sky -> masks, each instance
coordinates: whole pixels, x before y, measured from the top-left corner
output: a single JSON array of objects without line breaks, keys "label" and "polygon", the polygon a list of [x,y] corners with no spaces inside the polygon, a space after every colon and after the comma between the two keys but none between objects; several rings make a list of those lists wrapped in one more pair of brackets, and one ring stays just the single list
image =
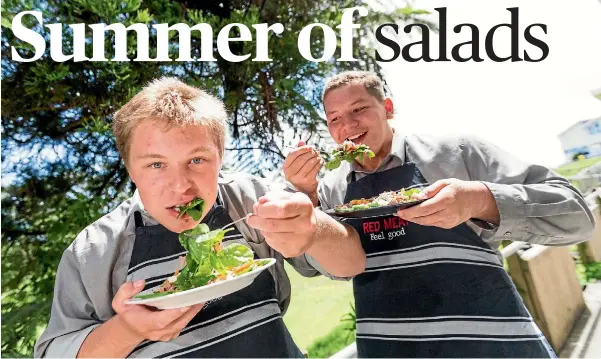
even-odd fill
[{"label": "sky", "polygon": [[[601,116],[601,101],[593,97],[592,90],[601,90],[601,2],[597,0],[572,0],[568,1],[548,0],[507,1],[503,0],[487,1],[475,0],[412,0],[412,6],[433,11],[430,19],[437,22],[439,14],[432,9],[439,7],[447,7],[448,54],[454,45],[469,40],[467,29],[456,35],[451,28],[460,23],[472,23],[480,29],[480,53],[486,62],[408,62],[401,58],[391,63],[382,63],[395,105],[396,113],[393,125],[407,133],[450,134],[467,134],[483,138],[528,161],[551,167],[559,166],[566,160],[557,135],[576,122]],[[550,51],[546,59],[539,63],[516,62],[495,63],[487,59],[484,49],[484,38],[489,29],[498,24],[510,22],[508,7],[518,7],[520,18],[520,50],[527,49],[532,58],[539,58],[541,52],[524,40],[523,31],[529,24],[542,23],[547,25],[547,35],[539,29],[531,32],[548,44]],[[494,46],[499,55],[508,55],[510,50],[510,33],[508,28],[496,31]],[[438,35],[430,33],[432,57],[437,57]],[[404,44],[421,39],[416,35],[415,39],[401,38]]]}]

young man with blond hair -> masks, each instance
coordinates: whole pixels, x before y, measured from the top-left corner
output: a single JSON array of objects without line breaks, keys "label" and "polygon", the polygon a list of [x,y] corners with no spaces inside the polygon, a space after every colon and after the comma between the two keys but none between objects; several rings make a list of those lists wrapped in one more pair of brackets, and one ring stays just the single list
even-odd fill
[{"label": "young man with blond hair", "polygon": [[[172,78],[164,78],[153,82],[136,95],[114,115],[114,131],[117,147],[137,188],[136,193],[111,212],[84,229],[64,253],[57,272],[54,298],[49,325],[35,345],[35,357],[152,357],[175,356],[198,357],[297,357],[301,356],[281,318],[290,301],[290,283],[284,268],[284,258],[303,275],[353,276],[364,270],[365,256],[355,232],[314,208],[309,198],[302,193],[270,192],[257,178],[240,173],[226,174],[221,171],[227,128],[227,115],[222,102],[203,91]],[[249,247],[257,258],[277,258],[276,264],[263,272],[247,287],[209,303],[178,309],[158,310],[142,305],[127,305],[125,301],[140,293],[150,293],[181,267],[180,257],[187,254],[178,240],[178,233],[196,227],[201,221],[214,230],[250,214],[246,221],[235,223],[235,230],[227,235],[222,244],[239,243]],[[197,221],[188,215],[179,218],[177,208],[195,198],[205,199],[205,210]]]},{"label": "young man with blond hair", "polygon": [[374,197],[383,192],[422,186],[425,202],[388,216],[346,220],[358,233],[367,256],[366,271],[353,279],[357,320],[357,345],[359,357],[555,357],[547,341],[532,319],[504,267],[497,248],[503,239],[553,246],[569,245],[589,239],[594,227],[594,219],[581,194],[565,179],[544,167],[523,162],[489,143],[472,138],[440,138],[418,135],[405,136],[389,124],[395,111],[392,100],[386,97],[381,80],[375,74],[367,72],[344,72],[326,82],[323,99],[329,132],[337,144],[347,140],[367,145],[374,151],[375,157],[343,164],[318,183],[317,174],[323,163],[311,146],[302,145],[289,154],[283,167],[287,180],[299,190],[308,194],[321,209],[329,209],[354,199]]}]

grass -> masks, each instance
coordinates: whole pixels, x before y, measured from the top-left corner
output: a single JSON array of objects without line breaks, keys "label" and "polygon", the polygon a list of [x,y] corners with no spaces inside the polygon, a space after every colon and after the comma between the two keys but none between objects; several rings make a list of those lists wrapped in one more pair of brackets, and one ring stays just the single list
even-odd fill
[{"label": "grass", "polygon": [[309,347],[308,352],[309,358],[328,358],[356,340],[355,333],[354,331],[348,331],[349,324],[343,323],[337,326],[329,333],[325,336],[317,340]]},{"label": "grass", "polygon": [[326,336],[341,324],[341,318],[352,309],[349,304],[353,302],[352,281],[334,281],[322,276],[311,278],[302,277],[290,266],[286,262],[286,270],[290,278],[292,287],[292,296],[290,305],[284,317],[284,321],[297,345],[302,349],[309,350],[310,345],[319,339]]},{"label": "grass", "polygon": [[557,168],[555,171],[559,174],[565,177],[570,177],[575,175],[582,170],[595,164],[601,161],[601,156],[597,156],[599,157],[595,157],[577,161],[575,161]]}]

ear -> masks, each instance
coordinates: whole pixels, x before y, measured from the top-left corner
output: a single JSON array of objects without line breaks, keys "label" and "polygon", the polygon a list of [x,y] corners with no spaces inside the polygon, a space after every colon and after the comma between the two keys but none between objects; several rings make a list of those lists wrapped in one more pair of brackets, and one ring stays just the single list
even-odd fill
[{"label": "ear", "polygon": [[391,119],[394,118],[394,105],[391,99],[390,98],[386,98],[384,102],[384,106],[386,111],[387,119]]}]

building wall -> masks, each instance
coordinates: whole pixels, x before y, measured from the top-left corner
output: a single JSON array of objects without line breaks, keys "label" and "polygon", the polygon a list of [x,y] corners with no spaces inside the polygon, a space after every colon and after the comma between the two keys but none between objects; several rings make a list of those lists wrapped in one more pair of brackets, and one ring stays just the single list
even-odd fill
[{"label": "building wall", "polygon": [[563,148],[567,161],[572,161],[573,156],[578,153],[588,153],[588,157],[601,156],[601,118],[593,120],[585,121],[579,123],[560,135],[559,138]]}]

